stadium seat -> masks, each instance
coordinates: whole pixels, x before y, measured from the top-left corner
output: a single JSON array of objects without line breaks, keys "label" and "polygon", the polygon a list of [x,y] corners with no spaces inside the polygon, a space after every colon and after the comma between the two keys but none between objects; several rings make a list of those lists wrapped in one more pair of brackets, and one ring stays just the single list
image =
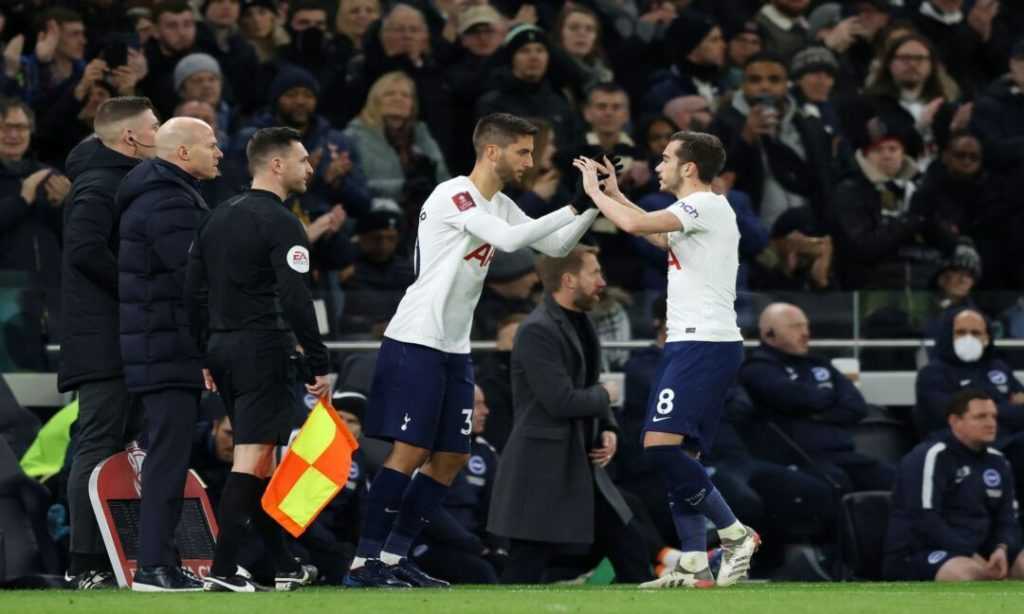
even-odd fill
[{"label": "stadium seat", "polygon": [[897,463],[905,454],[909,452],[916,442],[912,427],[896,417],[886,408],[871,405],[869,415],[851,429],[857,451],[873,459],[892,464]]},{"label": "stadium seat", "polygon": [[854,579],[867,580],[880,580],[884,553],[884,545],[890,508],[891,493],[885,491],[864,491],[846,494],[842,499],[842,525],[840,529],[843,533],[843,564],[852,574]]}]

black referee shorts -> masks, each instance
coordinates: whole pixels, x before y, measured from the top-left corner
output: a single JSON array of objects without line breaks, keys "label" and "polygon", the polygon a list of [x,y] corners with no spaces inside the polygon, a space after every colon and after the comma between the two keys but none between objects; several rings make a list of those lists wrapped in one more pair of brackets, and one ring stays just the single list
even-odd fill
[{"label": "black referee shorts", "polygon": [[288,358],[294,351],[294,339],[290,333],[283,331],[233,331],[213,333],[208,344],[207,366],[210,370],[231,421],[235,444],[285,444],[298,414],[298,402],[295,396],[295,378]]}]

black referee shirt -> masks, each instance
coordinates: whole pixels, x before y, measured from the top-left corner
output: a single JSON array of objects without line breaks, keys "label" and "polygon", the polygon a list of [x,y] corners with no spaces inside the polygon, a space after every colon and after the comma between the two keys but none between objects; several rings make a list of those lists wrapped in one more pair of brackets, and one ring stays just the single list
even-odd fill
[{"label": "black referee shirt", "polygon": [[328,371],[328,353],[320,338],[307,278],[310,270],[310,253],[305,229],[275,193],[262,190],[249,190],[216,208],[199,227],[191,248],[186,285],[186,304],[193,333],[203,349],[210,333],[251,330],[291,330],[302,347],[314,374],[323,375]]}]

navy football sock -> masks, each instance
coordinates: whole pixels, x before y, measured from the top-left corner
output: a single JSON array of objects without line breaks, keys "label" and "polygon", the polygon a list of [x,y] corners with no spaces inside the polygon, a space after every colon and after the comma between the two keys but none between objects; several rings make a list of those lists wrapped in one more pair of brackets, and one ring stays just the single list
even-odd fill
[{"label": "navy football sock", "polygon": [[680,446],[648,446],[644,452],[653,462],[661,474],[670,492],[670,500],[674,500],[681,505],[690,505],[693,509],[707,517],[719,530],[734,524],[737,520],[732,511],[712,483],[701,463],[687,454]]},{"label": "navy football sock", "polygon": [[406,557],[413,542],[419,534],[427,520],[441,505],[448,491],[449,487],[420,472],[413,479],[402,502],[401,510],[384,547],[383,552],[401,557]]},{"label": "navy football sock", "polygon": [[706,518],[685,502],[677,502],[670,491],[669,496],[669,504],[673,520],[679,540],[679,550],[686,552],[706,552],[707,548]]},{"label": "navy football sock", "polygon": [[369,558],[379,558],[382,547],[390,532],[397,516],[410,481],[410,477],[398,471],[384,467],[378,473],[371,485],[368,495],[366,516],[356,552],[356,557]]}]

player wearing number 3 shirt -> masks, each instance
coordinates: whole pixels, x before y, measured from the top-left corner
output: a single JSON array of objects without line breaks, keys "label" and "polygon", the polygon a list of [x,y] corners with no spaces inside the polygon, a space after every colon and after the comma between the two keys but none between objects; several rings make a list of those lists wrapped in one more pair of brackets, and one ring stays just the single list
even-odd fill
[{"label": "player wearing number 3 shirt", "polygon": [[[604,215],[624,231],[643,236],[666,251],[668,276],[667,342],[651,396],[644,433],[644,451],[663,476],[683,555],[675,569],[658,579],[640,586],[646,588],[729,586],[745,576],[760,539],[756,532],[740,523],[708,477],[699,458],[710,449],[717,429],[728,388],[733,385],[742,360],[742,337],[737,326],[734,308],[739,236],[735,215],[726,199],[712,192],[710,184],[725,164],[725,151],[717,136],[682,131],[672,136],[657,170],[662,189],[674,193],[679,200],[665,210],[648,213],[629,202],[619,190],[613,173],[602,181],[597,174],[612,172],[612,165],[580,157],[573,163],[583,174],[584,187]],[[710,572],[707,556],[705,517],[717,527],[725,553],[716,579]]]},{"label": "player wearing number 3 shirt", "polygon": [[445,584],[423,573],[406,556],[424,521],[440,506],[448,487],[466,461],[470,447],[474,386],[470,347],[472,316],[496,250],[509,252],[529,246],[556,258],[568,254],[599,214],[595,208],[578,215],[569,205],[536,220],[529,218],[500,190],[505,184],[518,182],[532,164],[534,125],[520,118],[504,113],[481,118],[473,134],[477,160],[471,175],[457,177],[438,185],[421,209],[415,253],[416,279],[406,292],[386,330],[376,364],[364,429],[369,436],[389,440],[395,444],[370,489],[366,519],[352,569],[345,580],[348,586],[436,586]]}]

